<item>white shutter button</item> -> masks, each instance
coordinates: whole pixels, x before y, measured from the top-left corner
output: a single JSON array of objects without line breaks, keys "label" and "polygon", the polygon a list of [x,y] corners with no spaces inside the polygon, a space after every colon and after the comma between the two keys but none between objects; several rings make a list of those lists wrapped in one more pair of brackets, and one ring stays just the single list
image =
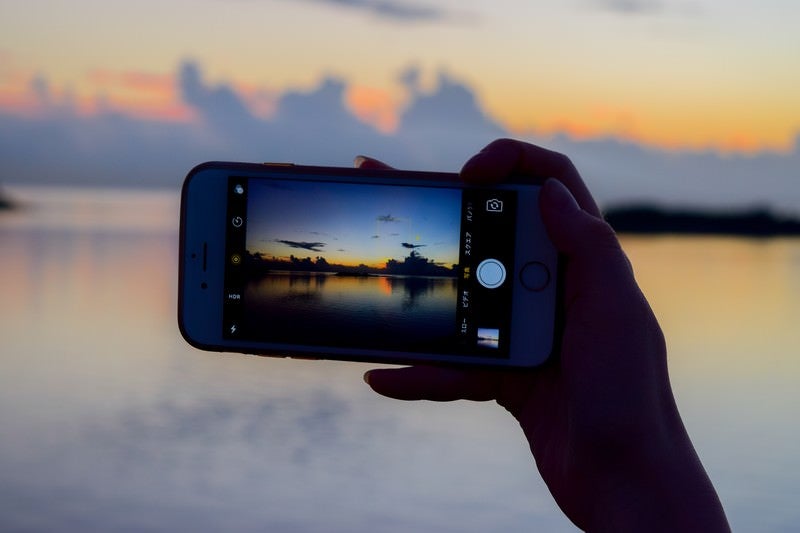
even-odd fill
[{"label": "white shutter button", "polygon": [[496,259],[490,258],[484,260],[478,265],[476,273],[478,281],[482,286],[491,289],[499,288],[505,280],[506,276],[506,270],[502,263]]}]

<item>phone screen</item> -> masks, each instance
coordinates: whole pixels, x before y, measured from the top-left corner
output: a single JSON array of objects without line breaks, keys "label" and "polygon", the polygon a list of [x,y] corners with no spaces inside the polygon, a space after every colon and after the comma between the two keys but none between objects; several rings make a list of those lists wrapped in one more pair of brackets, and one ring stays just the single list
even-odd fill
[{"label": "phone screen", "polygon": [[226,260],[222,334],[227,339],[320,346],[508,358],[509,352],[517,197],[516,191],[469,188],[346,183],[307,179],[281,179],[232,177],[227,182]]}]

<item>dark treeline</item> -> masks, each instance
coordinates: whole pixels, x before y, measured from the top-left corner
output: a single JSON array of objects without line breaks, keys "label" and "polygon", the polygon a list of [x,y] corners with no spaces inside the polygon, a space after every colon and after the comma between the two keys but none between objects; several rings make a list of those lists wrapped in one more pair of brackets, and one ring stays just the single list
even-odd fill
[{"label": "dark treeline", "polygon": [[17,206],[11,199],[11,198],[6,195],[0,186],[0,210],[11,209]]},{"label": "dark treeline", "polygon": [[249,271],[256,276],[266,274],[272,271],[286,271],[328,273],[357,276],[376,275],[432,276],[447,277],[457,277],[458,264],[447,267],[440,265],[414,251],[402,260],[391,259],[387,261],[384,267],[371,267],[363,264],[352,266],[330,263],[322,256],[300,258],[292,255],[288,260],[264,257],[262,253],[251,253],[247,251],[246,256],[246,264]]},{"label": "dark treeline", "polygon": [[618,233],[647,234],[732,235],[755,237],[800,236],[800,220],[792,218],[778,216],[766,209],[756,209],[718,213],[680,209],[672,210],[651,206],[636,206],[610,209],[604,217]]}]

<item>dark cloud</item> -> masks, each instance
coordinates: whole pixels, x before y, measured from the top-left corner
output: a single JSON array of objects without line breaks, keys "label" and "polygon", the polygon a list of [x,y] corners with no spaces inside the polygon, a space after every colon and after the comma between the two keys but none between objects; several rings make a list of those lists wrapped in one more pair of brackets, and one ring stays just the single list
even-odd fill
[{"label": "dark cloud", "polygon": [[616,13],[634,15],[656,13],[662,11],[665,6],[661,0],[588,0],[593,6],[602,10],[609,11]]},{"label": "dark cloud", "polygon": [[403,22],[445,22],[458,19],[457,15],[442,9],[434,4],[425,4],[396,0],[304,0],[305,2],[340,7],[369,14],[382,19]]},{"label": "dark cloud", "polygon": [[389,214],[385,215],[377,216],[376,220],[380,222],[394,222],[398,221],[398,219]]},{"label": "dark cloud", "polygon": [[275,241],[284,244],[293,248],[304,249],[309,251],[320,252],[327,243],[319,242],[315,242],[295,241],[278,239]]},{"label": "dark cloud", "polygon": [[404,248],[413,249],[428,246],[424,244],[419,244],[417,245],[405,242],[400,243]]}]

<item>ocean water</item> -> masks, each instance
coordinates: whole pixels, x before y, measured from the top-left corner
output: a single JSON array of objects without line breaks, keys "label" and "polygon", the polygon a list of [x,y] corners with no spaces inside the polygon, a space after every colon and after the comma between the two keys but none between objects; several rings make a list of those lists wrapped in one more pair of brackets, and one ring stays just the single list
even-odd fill
[{"label": "ocean water", "polygon": [[[377,396],[360,379],[368,364],[301,361],[197,352],[182,341],[176,326],[178,192],[151,192],[17,188],[8,191],[27,203],[23,210],[0,214],[0,531],[191,531],[352,532],[574,531],[541,482],[518,426],[494,403],[401,403]],[[669,339],[671,379],[683,418],[736,531],[769,532],[794,531],[800,521],[800,427],[796,414],[800,401],[800,239],[758,241],[729,238],[636,238],[623,239],[640,281]]]}]

